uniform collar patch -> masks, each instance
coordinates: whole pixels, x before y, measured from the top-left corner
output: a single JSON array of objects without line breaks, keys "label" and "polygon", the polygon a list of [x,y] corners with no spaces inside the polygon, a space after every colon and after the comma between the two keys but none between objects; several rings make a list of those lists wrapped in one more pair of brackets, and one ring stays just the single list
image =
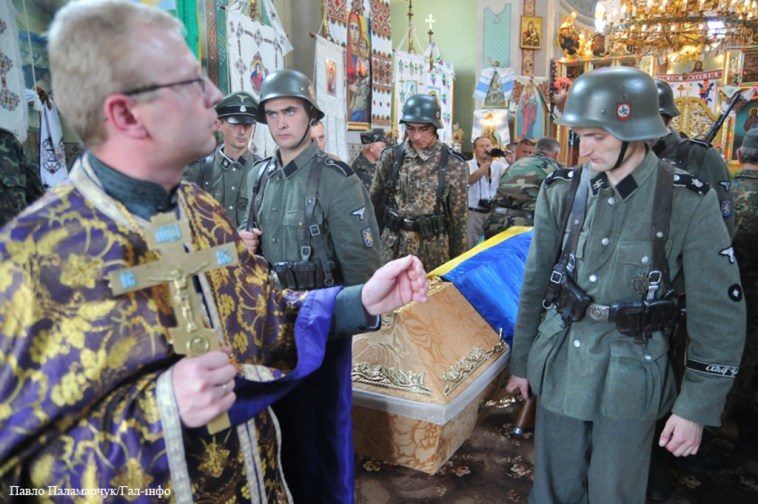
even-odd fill
[{"label": "uniform collar patch", "polygon": [[619,182],[616,186],[616,189],[620,197],[625,200],[637,189],[638,185],[632,174],[630,174]]}]

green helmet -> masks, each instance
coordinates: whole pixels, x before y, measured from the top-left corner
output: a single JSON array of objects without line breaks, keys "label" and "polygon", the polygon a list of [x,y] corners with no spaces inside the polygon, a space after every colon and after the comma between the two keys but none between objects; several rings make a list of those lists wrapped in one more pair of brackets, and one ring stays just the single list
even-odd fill
[{"label": "green helmet", "polygon": [[259,105],[256,110],[256,114],[255,119],[260,123],[266,124],[265,108],[264,104],[268,100],[276,98],[301,98],[311,105],[315,111],[315,115],[312,119],[320,120],[326,115],[318,107],[313,86],[311,80],[305,75],[299,71],[286,69],[274,72],[268,75],[262,82],[259,98]]},{"label": "green helmet", "polygon": [[680,112],[675,104],[673,91],[668,83],[660,79],[656,79],[655,82],[658,92],[659,106],[659,113],[668,115],[672,118],[679,116]]},{"label": "green helmet", "polygon": [[658,94],[656,86],[652,78],[640,70],[629,67],[605,67],[583,74],[576,79],[570,89],[562,115],[558,118],[557,123],[566,126],[584,128],[602,128],[620,140],[628,142],[659,138],[665,136],[668,132],[658,111]]},{"label": "green helmet", "polygon": [[433,96],[425,94],[417,94],[407,99],[404,104],[400,123],[411,123],[432,124],[438,129],[442,128],[441,117],[441,110],[438,102]]}]

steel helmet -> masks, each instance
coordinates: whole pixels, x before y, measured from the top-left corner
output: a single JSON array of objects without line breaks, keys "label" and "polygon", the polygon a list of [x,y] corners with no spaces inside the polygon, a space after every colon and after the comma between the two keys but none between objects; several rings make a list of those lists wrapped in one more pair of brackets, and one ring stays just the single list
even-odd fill
[{"label": "steel helmet", "polygon": [[277,98],[301,98],[310,104],[315,110],[315,119],[320,120],[326,115],[319,108],[315,96],[315,92],[311,81],[307,76],[300,72],[295,70],[286,69],[277,71],[270,74],[263,80],[259,97],[259,105],[256,110],[255,120],[261,123],[266,124],[265,109],[264,105],[267,100]]},{"label": "steel helmet", "polygon": [[570,89],[563,112],[556,122],[566,126],[584,128],[602,128],[620,140],[629,142],[660,138],[668,133],[658,110],[658,90],[652,78],[638,69],[629,67],[605,67],[583,74],[576,79]]},{"label": "steel helmet", "polygon": [[436,129],[441,129],[443,126],[441,122],[441,110],[438,102],[433,96],[425,94],[417,94],[408,98],[404,104],[400,123],[413,123],[430,124],[434,125]]},{"label": "steel helmet", "polygon": [[672,118],[679,116],[680,112],[675,104],[673,90],[667,82],[660,79],[656,79],[655,82],[658,92],[659,106],[659,113],[668,115]]}]

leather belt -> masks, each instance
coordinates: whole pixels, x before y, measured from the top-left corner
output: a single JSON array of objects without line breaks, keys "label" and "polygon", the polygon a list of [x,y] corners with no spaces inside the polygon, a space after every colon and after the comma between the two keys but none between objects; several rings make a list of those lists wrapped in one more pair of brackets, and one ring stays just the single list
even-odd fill
[{"label": "leather belt", "polygon": [[468,210],[473,212],[485,214],[489,213],[489,211],[487,210],[482,209],[478,208],[468,207]]},{"label": "leather belt", "polygon": [[612,306],[597,304],[592,302],[587,308],[585,314],[592,320],[598,322],[613,322],[614,320],[615,310],[611,313]]}]

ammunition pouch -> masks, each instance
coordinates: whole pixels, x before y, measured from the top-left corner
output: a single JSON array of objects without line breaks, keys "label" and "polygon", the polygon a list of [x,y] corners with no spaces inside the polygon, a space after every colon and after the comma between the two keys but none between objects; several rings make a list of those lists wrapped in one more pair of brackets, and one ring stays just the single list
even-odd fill
[{"label": "ammunition pouch", "polygon": [[[273,268],[278,285],[282,288],[298,290],[309,290],[327,287],[325,280],[325,275],[324,270],[320,262],[304,261],[288,261],[274,263]],[[333,272],[335,266],[330,263],[330,266]]]},{"label": "ammunition pouch", "polygon": [[636,337],[658,331],[666,333],[671,331],[682,313],[678,298],[664,299],[629,301],[620,302],[610,306],[608,310],[608,321],[614,322],[618,331],[624,335]]},{"label": "ammunition pouch", "polygon": [[444,214],[433,214],[413,219],[409,219],[404,217],[393,209],[388,207],[385,212],[384,227],[395,233],[401,230],[411,231],[419,233],[423,239],[429,239],[443,234],[447,232],[446,220]]},{"label": "ammunition pouch", "polygon": [[559,284],[557,295],[556,308],[564,323],[567,324],[580,321],[584,316],[588,307],[593,301],[591,297],[574,283],[573,279],[567,274],[563,274]]}]

